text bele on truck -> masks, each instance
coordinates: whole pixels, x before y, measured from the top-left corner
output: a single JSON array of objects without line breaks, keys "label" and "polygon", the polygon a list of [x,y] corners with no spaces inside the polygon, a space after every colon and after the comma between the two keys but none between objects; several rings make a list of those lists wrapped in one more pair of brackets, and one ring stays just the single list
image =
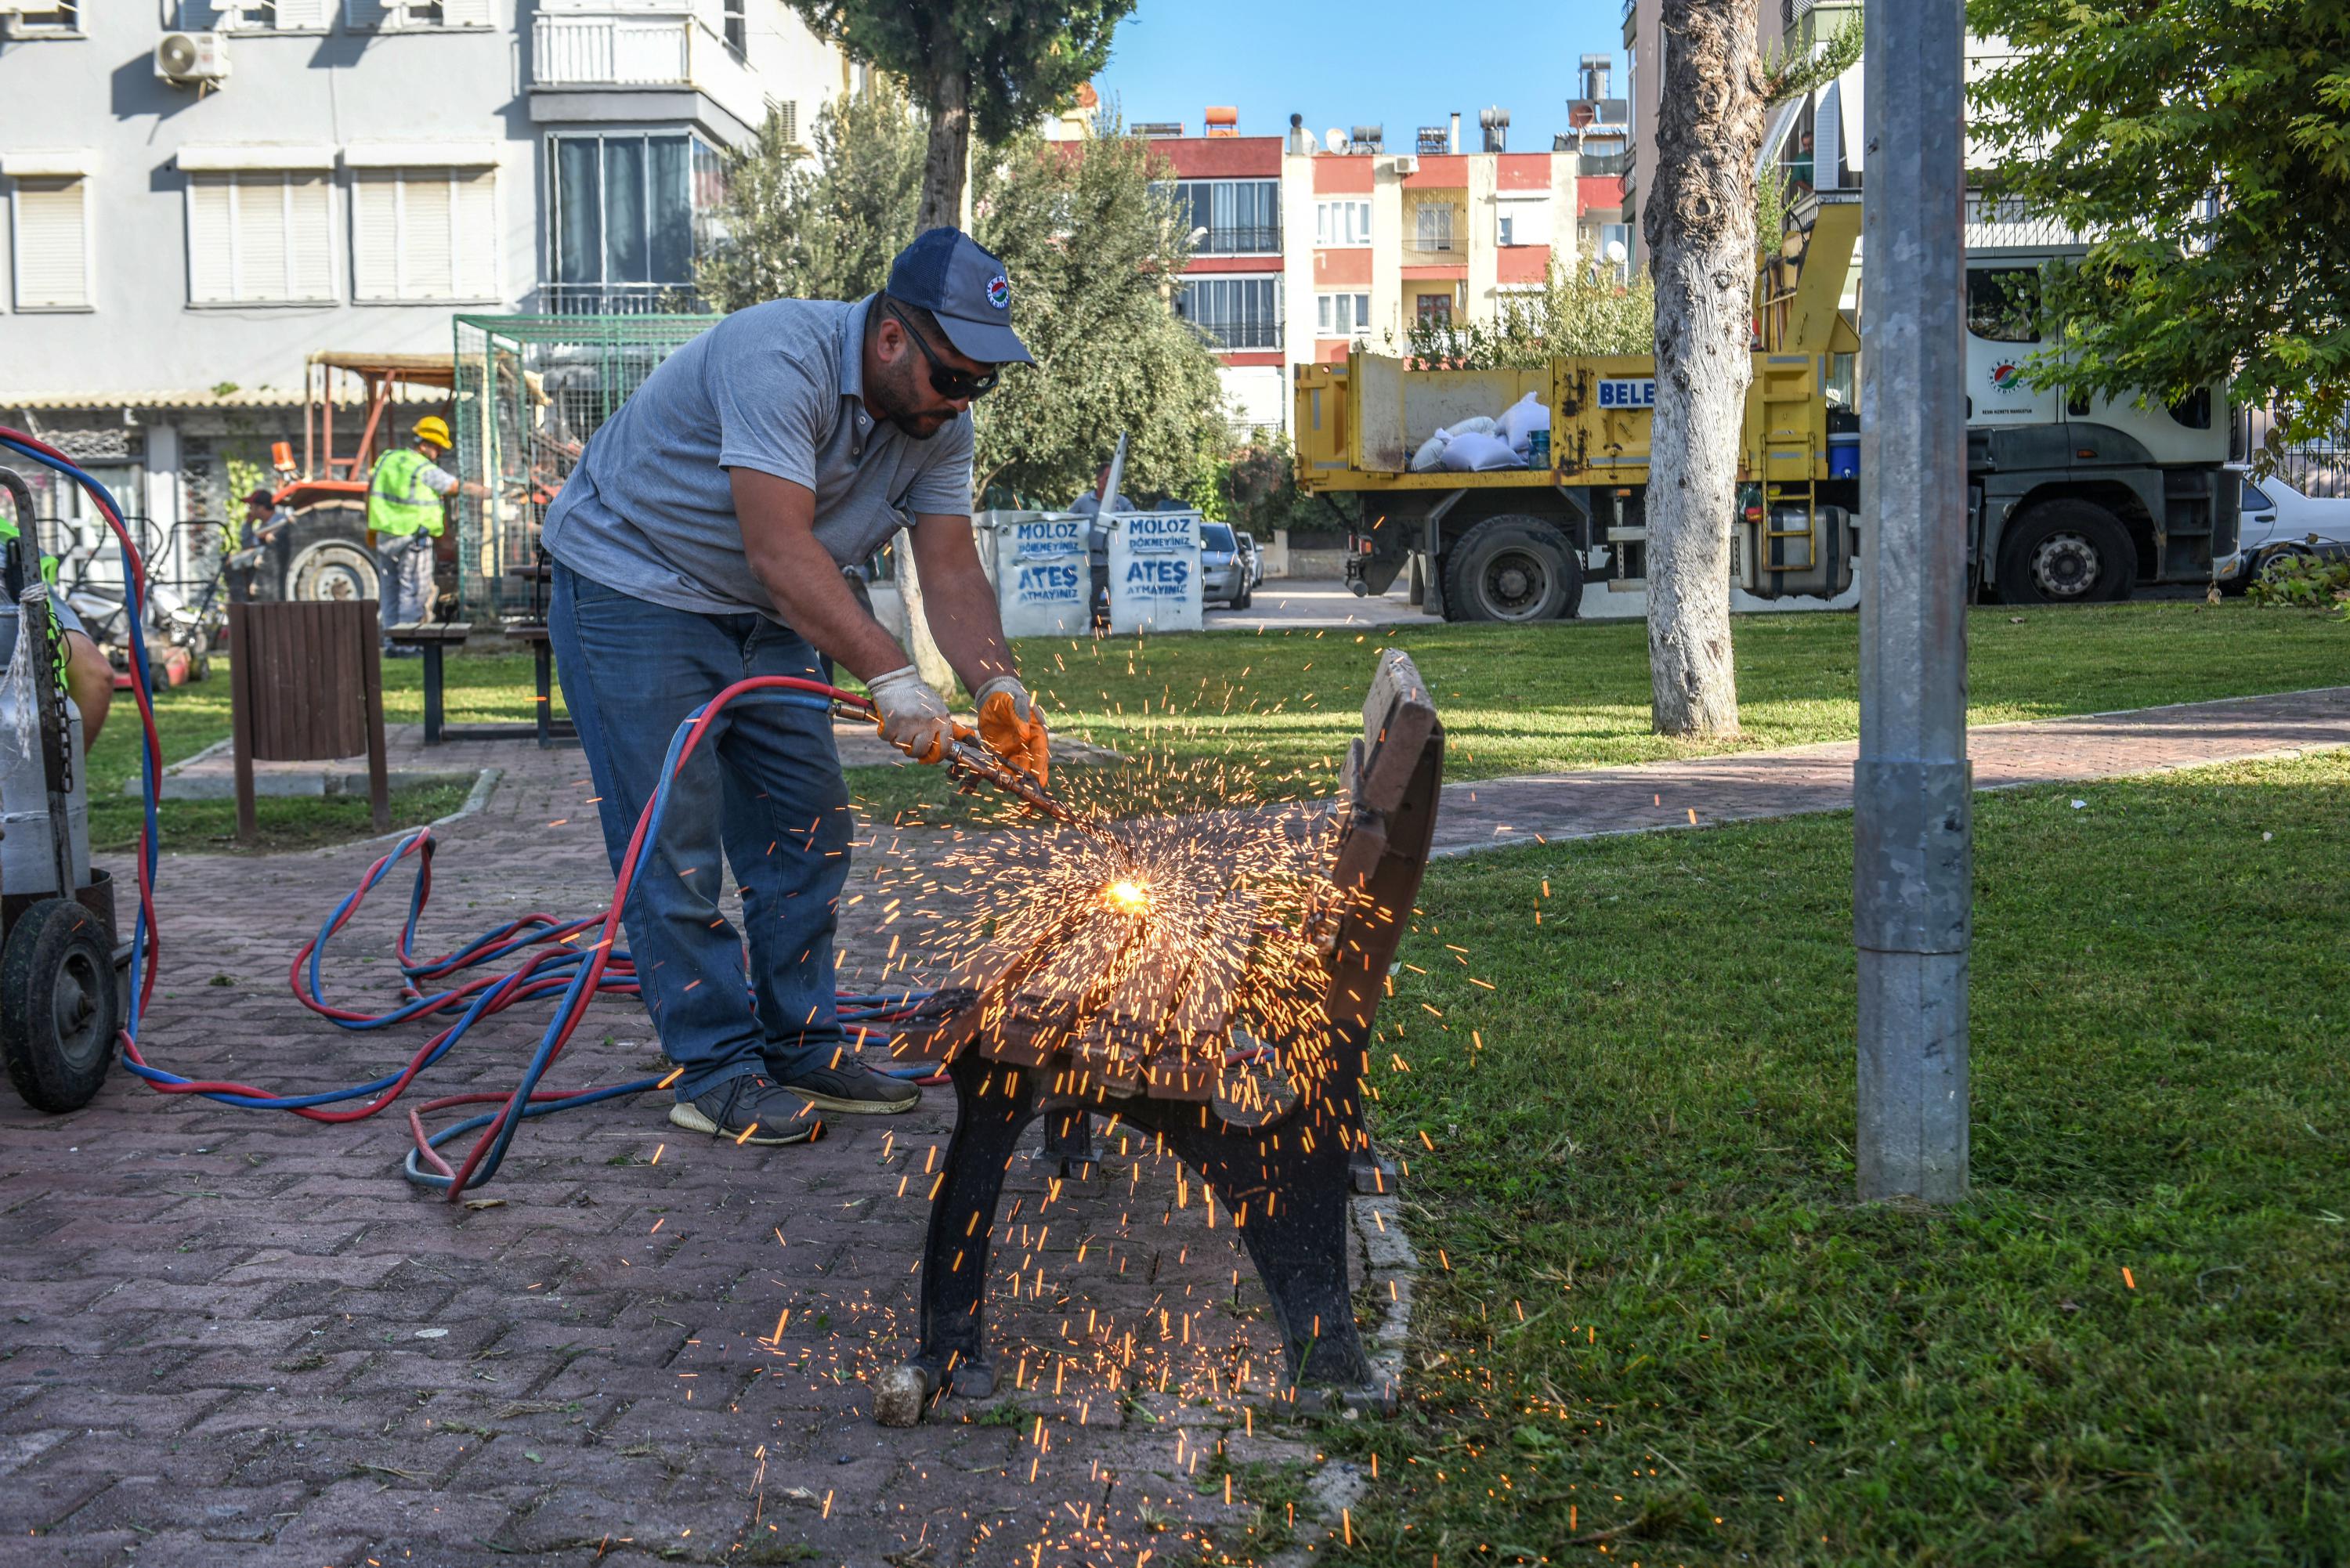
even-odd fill
[{"label": "text bele on truck", "polygon": [[[1450,620],[1524,620],[1645,613],[1645,502],[1656,377],[1652,355],[1559,357],[1534,369],[1438,370],[1357,348],[1344,364],[1299,366],[1294,389],[1297,482],[1346,514],[1351,537],[1346,576],[1357,593],[1384,594],[1409,565],[1418,603]],[[2222,388],[2213,387],[2170,409],[2023,388],[2015,369],[2038,341],[2036,273],[2048,260],[2081,250],[2025,225],[1985,220],[1970,204],[1969,232],[1970,587],[2012,602],[2059,603],[2125,598],[2137,583],[2209,582],[2213,560],[2234,549],[2239,478],[2226,468],[2230,425]],[[1741,510],[1733,526],[1733,608],[1823,607],[1853,587],[1859,510],[1858,331],[1844,301],[1862,220],[1857,192],[1805,196],[1789,214],[1779,254],[1757,271],[1756,346],[1740,448]],[[1507,408],[1532,391],[1551,410],[1547,467],[1411,472],[1409,456],[1441,427]]]}]

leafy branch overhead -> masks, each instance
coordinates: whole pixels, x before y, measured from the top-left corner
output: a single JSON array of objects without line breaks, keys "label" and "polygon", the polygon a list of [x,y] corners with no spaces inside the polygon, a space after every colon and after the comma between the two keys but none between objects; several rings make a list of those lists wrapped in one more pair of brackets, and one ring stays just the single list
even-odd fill
[{"label": "leafy branch overhead", "polygon": [[1864,52],[1865,30],[1860,13],[1855,13],[1836,32],[1814,46],[1782,44],[1763,57],[1764,101],[1773,108],[1825,87],[1860,61]]},{"label": "leafy branch overhead", "polygon": [[837,42],[854,57],[905,78],[930,118],[920,219],[923,228],[957,222],[973,133],[983,142],[1003,144],[1059,107],[1107,64],[1115,26],[1133,7],[1135,0],[789,0],[793,7],[816,34]]},{"label": "leafy branch overhead", "polygon": [[2274,406],[2283,417],[2273,440],[2305,440],[2336,429],[2350,411],[2350,5],[2342,0],[2169,0],[2164,5],[2095,8],[2064,0],[1970,0],[1969,29],[2012,50],[1973,83],[1970,133],[1997,161],[1980,179],[1986,198],[2020,215],[2051,220],[2087,238],[2086,256],[2048,273],[2045,319],[2064,322],[2063,344],[2051,343],[2022,369],[2027,381],[2170,403],[2219,379],[2233,378],[2235,403]]}]

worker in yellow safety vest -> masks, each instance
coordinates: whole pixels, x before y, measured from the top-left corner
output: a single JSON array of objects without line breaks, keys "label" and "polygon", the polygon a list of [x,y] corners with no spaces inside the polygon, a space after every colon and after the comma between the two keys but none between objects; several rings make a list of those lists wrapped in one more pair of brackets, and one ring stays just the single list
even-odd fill
[{"label": "worker in yellow safety vest", "polygon": [[421,650],[393,649],[389,635],[395,625],[422,624],[431,618],[435,595],[433,578],[434,543],[444,531],[444,497],[455,493],[485,496],[485,486],[462,481],[439,465],[453,444],[446,421],[437,415],[422,417],[412,429],[412,445],[386,452],[373,467],[368,497],[368,525],[375,536],[380,572],[380,619],[387,656],[415,655]]}]

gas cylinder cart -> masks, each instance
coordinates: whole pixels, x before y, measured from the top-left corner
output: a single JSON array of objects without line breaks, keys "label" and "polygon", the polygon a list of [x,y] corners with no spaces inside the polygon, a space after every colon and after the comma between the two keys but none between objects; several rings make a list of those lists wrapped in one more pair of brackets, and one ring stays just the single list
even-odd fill
[{"label": "gas cylinder cart", "polygon": [[0,483],[16,512],[16,536],[1,543],[0,673],[0,1059],[19,1096],[35,1109],[57,1115],[79,1109],[94,1098],[109,1070],[125,1012],[130,950],[117,938],[113,887],[106,871],[91,866],[82,720],[65,686],[66,649],[53,605],[27,541],[36,538],[31,491],[18,473],[0,467]]}]

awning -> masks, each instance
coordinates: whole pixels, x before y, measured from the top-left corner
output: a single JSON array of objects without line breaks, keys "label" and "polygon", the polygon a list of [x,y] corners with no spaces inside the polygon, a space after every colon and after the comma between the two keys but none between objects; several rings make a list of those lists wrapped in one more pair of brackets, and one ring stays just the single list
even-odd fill
[{"label": "awning", "polygon": [[1863,169],[1866,140],[1864,105],[1864,67],[1856,63],[1839,77],[1833,89],[1837,99],[1839,126],[1844,140],[1844,164],[1848,169],[1857,173]]},{"label": "awning", "polygon": [[234,145],[182,146],[176,156],[177,168],[185,172],[244,171],[331,171],[337,158],[332,146],[305,145],[238,144]]},{"label": "awning", "polygon": [[499,162],[500,144],[494,142],[432,141],[429,142],[354,142],[342,149],[342,161],[348,168],[492,168]]},{"label": "awning", "polygon": [[86,177],[95,173],[98,155],[91,149],[0,152],[0,175],[11,178],[65,178]]},{"label": "awning", "polygon": [[1799,97],[1778,105],[1772,112],[1756,157],[1754,174],[1759,182],[1769,165],[1779,160],[1780,149],[1804,101]]}]

